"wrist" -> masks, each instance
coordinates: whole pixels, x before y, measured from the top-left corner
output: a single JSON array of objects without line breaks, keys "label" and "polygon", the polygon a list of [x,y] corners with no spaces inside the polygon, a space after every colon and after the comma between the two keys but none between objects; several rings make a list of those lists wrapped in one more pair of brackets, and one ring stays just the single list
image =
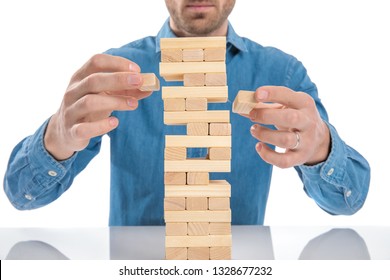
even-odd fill
[{"label": "wrist", "polygon": [[47,152],[54,158],[58,161],[60,161],[68,159],[74,154],[74,151],[69,151],[63,143],[61,135],[56,125],[56,115],[53,115],[51,119],[49,120],[48,124],[44,133],[44,138],[43,140],[44,146]]},{"label": "wrist", "polygon": [[326,123],[322,122],[321,132],[319,135],[320,143],[317,148],[312,155],[312,157],[304,164],[307,165],[315,165],[320,163],[326,161],[330,153],[331,149],[331,138],[329,129]]}]

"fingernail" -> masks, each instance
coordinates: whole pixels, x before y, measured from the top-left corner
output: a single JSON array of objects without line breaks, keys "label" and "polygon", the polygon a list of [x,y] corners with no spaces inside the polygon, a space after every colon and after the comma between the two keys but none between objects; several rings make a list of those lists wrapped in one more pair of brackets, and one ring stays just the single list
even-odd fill
[{"label": "fingernail", "polygon": [[137,107],[137,105],[138,101],[135,99],[128,99],[127,102],[128,106],[133,108],[136,107]]},{"label": "fingernail", "polygon": [[109,125],[112,127],[116,127],[118,123],[118,120],[114,117],[110,117],[109,120]]},{"label": "fingernail", "polygon": [[252,110],[250,113],[250,115],[249,115],[251,120],[254,121],[256,119],[257,115],[257,111],[256,110]]},{"label": "fingernail", "polygon": [[130,72],[140,72],[140,70],[139,66],[132,63],[131,64],[130,62],[129,67]]},{"label": "fingernail", "polygon": [[260,152],[262,148],[262,144],[260,142],[256,144],[256,149],[259,153]]},{"label": "fingernail", "polygon": [[258,90],[257,92],[256,90],[256,100],[260,101],[263,100],[267,99],[269,94],[267,91],[262,90]]},{"label": "fingernail", "polygon": [[257,130],[257,125],[252,125],[250,129],[250,131],[252,134],[256,132],[255,131]]},{"label": "fingernail", "polygon": [[128,83],[131,85],[139,85],[141,82],[141,76],[138,74],[130,74],[128,77]]}]

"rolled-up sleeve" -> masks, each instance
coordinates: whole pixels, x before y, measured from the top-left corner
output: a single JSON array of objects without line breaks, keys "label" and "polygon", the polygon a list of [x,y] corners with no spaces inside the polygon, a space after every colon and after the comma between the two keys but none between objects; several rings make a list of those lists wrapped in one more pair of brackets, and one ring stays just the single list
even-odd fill
[{"label": "rolled-up sleeve", "polygon": [[296,168],[304,184],[304,191],[323,209],[331,214],[337,215],[341,214],[346,215],[351,215],[358,211],[363,205],[366,199],[368,192],[370,180],[370,167],[367,161],[356,151],[345,143],[339,136],[334,127],[327,123],[331,134],[331,151],[326,161],[322,163],[312,166],[301,165]]},{"label": "rolled-up sleeve", "polygon": [[4,179],[4,190],[7,196],[14,207],[20,210],[25,210],[38,208],[48,204],[55,200],[69,188],[72,183],[74,178],[100,150],[100,141],[92,143],[83,153],[76,153],[70,158],[64,161],[58,161],[51,156],[45,148],[43,140],[45,131],[48,121],[46,121],[35,133],[21,141],[14,149],[11,154]]}]

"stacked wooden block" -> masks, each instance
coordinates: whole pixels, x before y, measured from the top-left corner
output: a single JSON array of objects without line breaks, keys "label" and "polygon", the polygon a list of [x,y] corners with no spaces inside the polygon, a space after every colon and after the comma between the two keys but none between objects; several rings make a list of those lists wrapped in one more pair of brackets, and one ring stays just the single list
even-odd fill
[{"label": "stacked wooden block", "polygon": [[[226,51],[226,37],[208,37],[206,38],[167,38],[160,41],[161,52],[160,75],[167,81],[183,81],[183,86],[170,86],[162,87],[162,97],[164,101],[164,124],[169,125],[187,125],[187,135],[167,135],[165,139],[164,172],[165,195],[164,202],[164,215],[166,226],[166,259],[230,259],[232,242],[231,231],[231,214],[230,205],[231,185],[225,180],[210,180],[209,172],[230,172],[231,160],[231,135],[230,114],[228,110],[214,111],[208,110],[207,104],[211,102],[226,102],[228,97],[225,57]],[[187,148],[208,148],[208,156],[204,158],[187,158]]]},{"label": "stacked wooden block", "polygon": [[258,102],[255,98],[255,91],[250,91],[240,90],[237,94],[235,99],[233,103],[232,112],[245,115],[249,115],[252,110],[256,108],[257,109],[281,109],[286,107],[278,103],[268,103]]}]

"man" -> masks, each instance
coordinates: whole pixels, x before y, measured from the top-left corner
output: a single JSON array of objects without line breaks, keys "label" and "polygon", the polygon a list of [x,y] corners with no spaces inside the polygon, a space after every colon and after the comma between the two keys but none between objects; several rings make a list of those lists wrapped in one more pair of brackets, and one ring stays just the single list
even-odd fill
[{"label": "man", "polygon": [[[315,84],[311,82],[304,67],[297,59],[274,48],[265,48],[247,39],[239,37],[228,22],[228,17],[235,4],[234,0],[193,1],[189,0],[165,0],[170,16],[156,37],[147,37],[124,46],[93,57],[73,75],[59,110],[32,135],[17,145],[12,153],[4,182],[5,191],[13,205],[19,209],[31,209],[43,206],[53,201],[69,188],[74,178],[99,151],[102,135],[108,134],[111,140],[111,166],[110,225],[163,224],[163,151],[165,134],[184,134],[184,127],[163,126],[163,104],[159,93],[142,92],[138,90],[142,82],[140,71],[157,73],[160,56],[159,40],[164,37],[185,36],[227,36],[227,52],[226,57],[229,92],[229,100],[234,100],[239,89],[256,90],[257,101],[281,103],[286,109],[254,109],[247,118],[235,114],[231,114],[232,134],[232,172],[227,174],[212,174],[212,179],[225,178],[232,184],[232,224],[263,224],[273,165],[285,168],[294,166],[303,182],[305,192],[323,209],[332,214],[352,214],[361,208],[367,195],[370,177],[370,168],[365,159],[341,140],[336,131],[328,122],[327,114],[318,96]],[[205,149],[189,149],[189,157],[205,157]],[[231,104],[209,104],[209,109],[231,110]],[[273,145],[286,149],[286,153],[278,153],[273,150]],[[161,80],[163,86],[168,84]]]}]

